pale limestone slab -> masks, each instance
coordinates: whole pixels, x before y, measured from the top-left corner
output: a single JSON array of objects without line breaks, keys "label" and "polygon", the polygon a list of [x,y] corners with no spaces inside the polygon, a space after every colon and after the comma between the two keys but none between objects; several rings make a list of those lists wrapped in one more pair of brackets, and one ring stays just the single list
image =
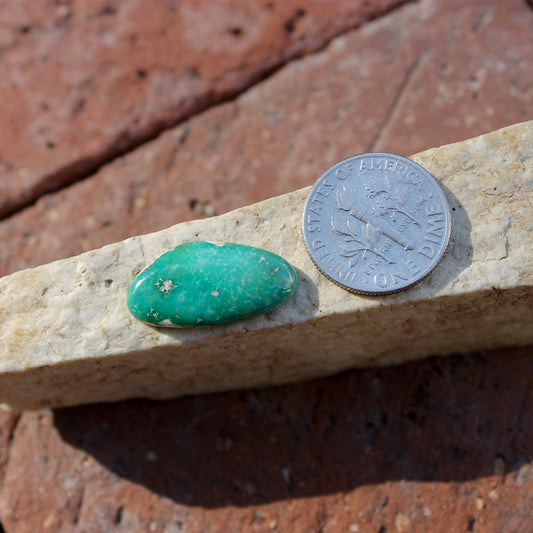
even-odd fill
[{"label": "pale limestone slab", "polygon": [[[163,231],[130,239],[74,257],[0,278],[0,402],[21,409],[116,400],[133,397],[168,398],[182,395],[276,384],[322,376],[353,367],[395,364],[419,358],[533,342],[533,253],[531,243],[533,220],[533,122],[526,122],[459,143],[432,149],[412,157],[440,180],[452,210],[452,235],[449,249],[439,267],[415,289],[388,296],[361,297],[342,290],[320,274],[307,255],[300,230],[302,210],[309,187],[216,217],[180,224]],[[224,326],[194,329],[156,329],[132,319],[126,305],[126,290],[134,277],[158,256],[179,244],[195,239],[246,244],[264,248],[284,257],[299,270],[300,284],[294,299],[272,314]]]}]

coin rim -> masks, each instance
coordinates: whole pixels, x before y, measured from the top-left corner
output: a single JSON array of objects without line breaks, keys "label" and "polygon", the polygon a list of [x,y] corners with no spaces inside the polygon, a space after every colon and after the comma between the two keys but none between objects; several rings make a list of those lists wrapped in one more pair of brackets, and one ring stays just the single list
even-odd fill
[{"label": "coin rim", "polygon": [[[305,247],[310,258],[319,271],[328,279],[341,288],[355,294],[369,296],[379,296],[396,294],[411,289],[419,284],[429,276],[442,261],[450,243],[452,224],[452,217],[448,199],[445,194],[440,183],[428,170],[418,163],[409,158],[386,152],[369,152],[349,157],[339,161],[330,167],[319,177],[311,188],[305,202],[302,214],[302,222],[301,229]],[[364,157],[377,157],[379,156],[386,157],[395,159],[406,160],[420,169],[424,173],[426,177],[433,181],[442,195],[446,212],[447,230],[446,239],[438,260],[435,263],[422,277],[406,286],[392,290],[376,291],[367,291],[346,286],[337,280],[331,277],[318,263],[312,255],[307,239],[305,224],[305,216],[312,193],[321,181],[328,174],[336,167],[352,160],[358,160]]]}]

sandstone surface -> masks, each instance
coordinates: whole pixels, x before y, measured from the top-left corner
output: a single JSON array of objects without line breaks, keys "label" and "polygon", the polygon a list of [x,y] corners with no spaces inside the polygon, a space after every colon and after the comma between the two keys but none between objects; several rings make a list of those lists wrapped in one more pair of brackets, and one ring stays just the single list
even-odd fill
[{"label": "sandstone surface", "polygon": [[[419,286],[401,293],[373,298],[353,295],[321,276],[307,255],[300,228],[307,188],[211,218],[183,223],[157,233],[135,237],[74,257],[0,278],[1,339],[0,344],[0,401],[19,409],[53,407],[136,397],[167,398],[183,395],[278,384],[321,376],[351,368],[399,363],[433,354],[447,354],[533,342],[533,257],[529,239],[533,218],[529,200],[533,179],[533,122],[527,122],[469,140],[427,151],[412,157],[440,181],[452,210],[452,233],[449,248],[438,268]],[[224,326],[177,330],[156,329],[134,320],[128,312],[125,295],[132,280],[146,265],[179,244],[196,240],[254,245],[280,255],[298,269],[300,286],[292,300],[272,314]]]}]

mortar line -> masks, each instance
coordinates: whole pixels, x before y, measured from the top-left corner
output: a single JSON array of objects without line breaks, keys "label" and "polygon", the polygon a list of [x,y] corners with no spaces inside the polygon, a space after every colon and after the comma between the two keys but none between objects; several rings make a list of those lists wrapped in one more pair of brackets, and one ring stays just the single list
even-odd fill
[{"label": "mortar line", "polygon": [[[99,156],[88,156],[88,160],[95,160],[91,163],[82,160],[67,164],[48,176],[27,198],[18,203],[10,210],[0,216],[0,222],[9,218],[36,204],[39,199],[49,194],[56,193],[95,175],[104,167],[134,151],[144,145],[154,140],[167,131],[171,130],[193,118],[202,114],[216,107],[236,100],[262,82],[266,80],[291,63],[298,60],[321,53],[336,39],[350,32],[355,31],[367,24],[387,16],[407,5],[418,2],[420,0],[407,0],[403,2],[399,1],[379,14],[340,30],[323,43],[307,53],[297,54],[286,59],[281,59],[275,64],[254,75],[238,90],[226,92],[206,103],[201,100],[209,100],[209,91],[198,97],[198,103],[186,114],[174,120],[166,121],[154,125],[150,132],[139,136],[125,149],[118,149],[108,148],[107,152]],[[77,166],[84,166],[84,170],[78,171],[74,170],[68,179],[56,186],[46,185],[46,181],[54,181],[53,178],[69,172],[68,168]]]},{"label": "mortar line", "polygon": [[20,422],[22,417],[22,413],[17,413],[11,427],[7,438],[6,445],[5,463],[3,466],[4,469],[3,476],[0,480],[0,495],[2,492],[5,480],[9,467],[11,452],[16,431]]},{"label": "mortar line", "polygon": [[386,115],[382,125],[372,142],[370,147],[369,152],[375,152],[387,129],[397,109],[402,98],[414,75],[419,69],[424,58],[428,55],[428,51],[422,51],[408,69]]}]

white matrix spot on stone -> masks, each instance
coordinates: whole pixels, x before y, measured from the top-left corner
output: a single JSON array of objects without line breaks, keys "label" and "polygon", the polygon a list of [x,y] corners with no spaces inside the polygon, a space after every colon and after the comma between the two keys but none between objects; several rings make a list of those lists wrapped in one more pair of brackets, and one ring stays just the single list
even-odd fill
[{"label": "white matrix spot on stone", "polygon": [[166,293],[172,290],[175,286],[172,281],[173,280],[166,280],[161,284],[160,289],[160,291],[164,293]]}]

